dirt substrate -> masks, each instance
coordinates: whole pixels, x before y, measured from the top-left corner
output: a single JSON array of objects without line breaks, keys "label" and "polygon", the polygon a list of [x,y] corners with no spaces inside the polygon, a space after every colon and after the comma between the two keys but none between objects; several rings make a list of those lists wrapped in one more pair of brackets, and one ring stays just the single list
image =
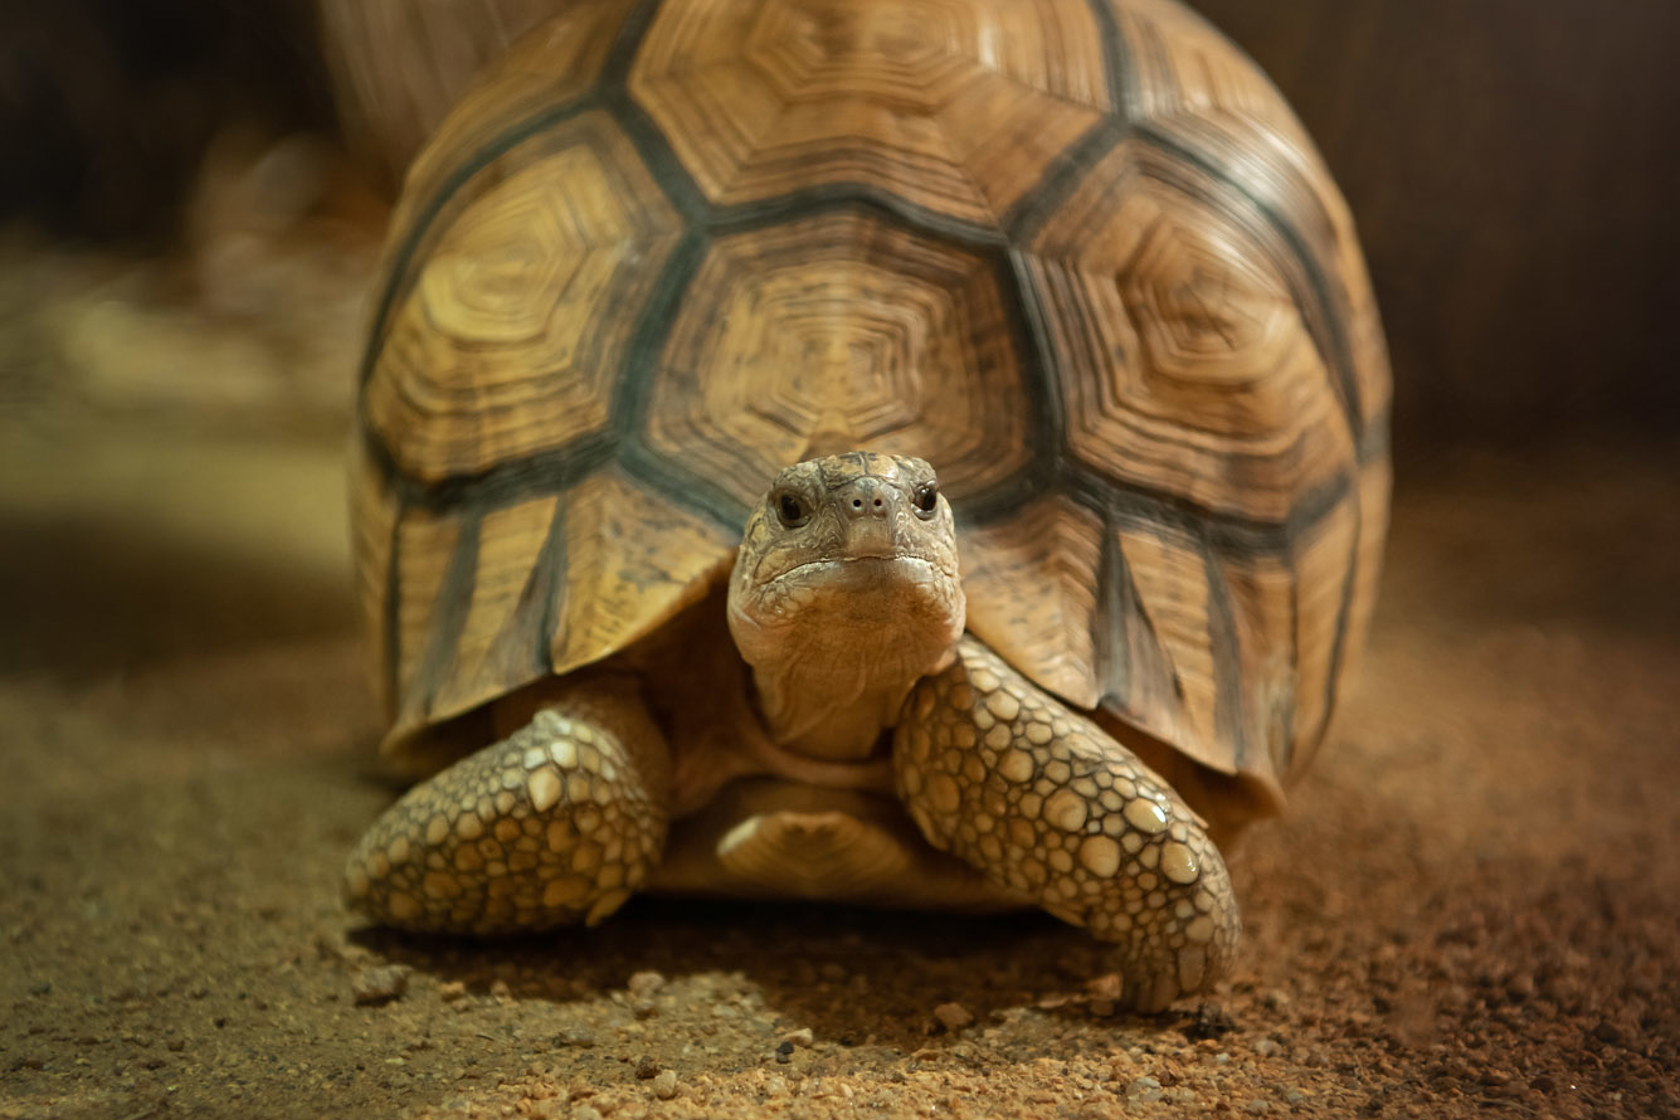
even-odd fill
[{"label": "dirt substrate", "polygon": [[0,1117],[330,1116],[733,1117],[1292,1115],[1321,1116],[1680,1116],[1680,470],[1630,454],[1562,454],[1541,464],[1466,458],[1403,474],[1377,631],[1335,737],[1284,820],[1257,827],[1231,859],[1249,930],[1238,973],[1211,999],[1152,1019],[1112,1014],[1101,950],[1047,918],[972,920],[831,909],[637,902],[596,931],[495,946],[403,939],[360,930],[340,909],[335,878],[347,845],[392,795],[366,775],[376,727],[352,628],[332,451],[56,439],[0,451],[0,610]]}]

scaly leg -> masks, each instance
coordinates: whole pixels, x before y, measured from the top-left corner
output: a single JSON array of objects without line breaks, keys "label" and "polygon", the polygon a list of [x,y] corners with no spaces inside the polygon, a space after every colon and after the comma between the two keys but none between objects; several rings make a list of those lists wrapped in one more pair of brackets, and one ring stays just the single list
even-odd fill
[{"label": "scaly leg", "polygon": [[666,834],[670,763],[664,738],[647,713],[633,680],[598,677],[559,685],[521,729],[413,788],[379,818],[362,839],[345,867],[349,903],[381,925],[413,930],[492,934],[599,922],[619,907],[649,876],[661,856]]},{"label": "scaly leg", "polygon": [[1225,866],[1200,820],[1156,774],[1094,723],[1051,698],[973,638],[964,637],[954,666],[917,684],[895,733],[894,760],[899,794],[930,844],[964,859],[996,884],[1027,894],[1052,914],[1120,946],[1126,1004],[1157,1011],[1180,996],[1208,988],[1228,967],[1240,938],[1240,919]]}]

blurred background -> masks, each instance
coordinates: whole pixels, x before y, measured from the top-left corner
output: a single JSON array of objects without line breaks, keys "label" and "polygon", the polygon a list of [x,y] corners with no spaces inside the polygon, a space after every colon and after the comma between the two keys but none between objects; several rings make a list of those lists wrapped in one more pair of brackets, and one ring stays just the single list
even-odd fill
[{"label": "blurred background", "polygon": [[[293,422],[343,407],[344,368],[317,352],[353,332],[355,314],[334,306],[354,288],[379,229],[396,172],[475,68],[552,6],[552,0],[427,0],[411,4],[327,5],[324,19],[310,0],[67,0],[0,10],[0,224],[6,229],[4,403],[72,388],[63,381],[92,377],[94,395],[127,394],[126,404],[245,403]],[[1680,305],[1680,76],[1670,54],[1680,40],[1680,4],[1634,0],[1199,0],[1196,7],[1245,47],[1281,86],[1316,139],[1351,203],[1363,237],[1395,357],[1395,430],[1402,453],[1446,442],[1551,443],[1580,428],[1627,428],[1663,434],[1680,411],[1668,317]],[[180,385],[158,368],[116,375],[81,316],[123,339],[162,328],[135,306],[71,313],[45,352],[19,350],[18,321],[91,278],[115,280],[111,255],[173,257],[169,270],[123,290],[125,298],[199,301],[213,329],[240,315],[272,316],[278,289],[307,289],[304,337],[287,337],[288,323],[265,322],[260,342],[271,353],[223,363],[214,385],[183,369]],[[423,80],[378,64],[386,46],[409,41],[432,64]],[[365,51],[376,64],[353,81],[342,64],[346,54]],[[471,8],[468,35],[451,15]]]},{"label": "blurred background", "polygon": [[[0,6],[0,514],[17,547],[0,553],[0,608],[10,613],[0,664],[102,665],[252,638],[341,628],[348,611],[339,467],[367,282],[402,166],[479,66],[552,7],[554,0],[377,0],[319,5],[310,0],[65,0]],[[1680,75],[1670,55],[1680,36],[1680,6],[1666,1],[1488,0],[1202,0],[1196,5],[1270,71],[1317,140],[1356,214],[1387,327],[1396,379],[1394,426],[1400,487],[1466,449],[1543,449],[1584,442],[1650,449],[1675,431],[1680,395],[1670,331],[1680,292]],[[53,614],[67,597],[127,639],[96,651]],[[182,581],[179,553],[192,556],[200,574]]]}]

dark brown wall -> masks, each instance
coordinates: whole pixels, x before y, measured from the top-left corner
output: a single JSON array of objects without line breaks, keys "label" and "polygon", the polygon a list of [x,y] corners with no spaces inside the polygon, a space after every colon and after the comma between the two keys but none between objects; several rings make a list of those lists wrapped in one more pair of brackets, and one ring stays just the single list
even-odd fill
[{"label": "dark brown wall", "polygon": [[312,6],[300,0],[0,0],[0,223],[17,215],[43,223],[59,234],[73,237],[166,239],[173,233],[190,181],[213,134],[229,124],[260,124],[283,130],[331,126],[330,93],[319,53]]},{"label": "dark brown wall", "polygon": [[1548,436],[1567,426],[1635,423],[1680,434],[1680,57],[1680,1],[1654,0],[1196,0],[1194,5],[1248,50],[1275,79],[1319,143],[1356,213],[1385,317],[1396,369],[1396,430],[1400,438]]}]

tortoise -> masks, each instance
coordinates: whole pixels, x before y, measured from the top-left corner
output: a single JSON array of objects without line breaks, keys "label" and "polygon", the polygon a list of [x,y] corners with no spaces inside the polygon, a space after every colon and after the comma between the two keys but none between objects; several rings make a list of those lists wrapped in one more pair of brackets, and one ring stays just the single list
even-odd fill
[{"label": "tortoise", "polygon": [[1113,943],[1129,1005],[1156,1010],[1227,972],[1242,926],[1219,846],[1284,805],[1285,787],[1318,750],[1367,623],[1386,525],[1388,368],[1372,293],[1348,211],[1302,129],[1258,70],[1203,21],[1166,0],[606,0],[574,3],[518,41],[443,122],[409,171],[379,281],[360,385],[352,502],[359,587],[389,722],[383,755],[419,780],[364,836],[346,867],[350,902],[378,924],[484,936],[601,922],[638,890],[979,910],[1033,905]]}]

